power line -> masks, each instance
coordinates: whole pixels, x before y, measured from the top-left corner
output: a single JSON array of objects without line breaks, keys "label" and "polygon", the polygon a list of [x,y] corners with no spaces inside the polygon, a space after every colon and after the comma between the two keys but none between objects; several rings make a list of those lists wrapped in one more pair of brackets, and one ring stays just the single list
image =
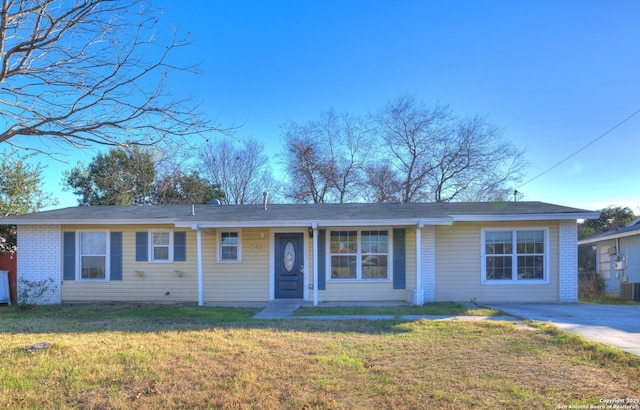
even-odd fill
[{"label": "power line", "polygon": [[593,140],[579,149],[544,171],[525,182],[516,188],[516,190],[524,186],[540,177],[549,172],[578,154],[604,137],[638,114],[640,113],[640,109],[639,109],[615,125]]}]

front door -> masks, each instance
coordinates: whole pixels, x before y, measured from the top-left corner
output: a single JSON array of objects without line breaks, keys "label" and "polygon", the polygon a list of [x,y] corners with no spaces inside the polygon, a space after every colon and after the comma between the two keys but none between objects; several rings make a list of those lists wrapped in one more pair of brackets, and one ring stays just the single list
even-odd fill
[{"label": "front door", "polygon": [[275,299],[303,299],[304,274],[303,241],[304,236],[302,233],[276,233],[275,238]]}]

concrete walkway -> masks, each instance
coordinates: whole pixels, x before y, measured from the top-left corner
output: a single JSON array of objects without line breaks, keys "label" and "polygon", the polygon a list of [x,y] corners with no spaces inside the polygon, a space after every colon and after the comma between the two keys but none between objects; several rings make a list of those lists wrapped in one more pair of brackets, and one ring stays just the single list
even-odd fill
[{"label": "concrete walkway", "polygon": [[489,304],[488,307],[494,308],[508,314],[522,318],[542,322],[549,322],[564,330],[581,335],[591,340],[616,347],[633,354],[640,355],[640,305],[613,305],[579,304],[508,304]]},{"label": "concrete walkway", "polygon": [[494,308],[506,314],[499,316],[445,316],[423,315],[339,315],[311,316],[292,316],[293,312],[303,305],[308,305],[304,300],[275,300],[268,303],[263,310],[253,317],[257,319],[285,319],[289,318],[315,320],[418,320],[422,319],[431,320],[458,320],[475,321],[486,320],[520,322],[524,320],[532,320],[542,322],[549,322],[564,330],[579,334],[590,340],[613,346],[636,355],[640,355],[640,305],[603,305],[569,304],[490,304],[486,307]]},{"label": "concrete walkway", "polygon": [[[292,299],[279,299],[268,302],[262,311],[252,317],[256,319],[284,319],[288,318],[301,319],[326,320],[418,320],[422,319],[431,320],[459,320],[478,321],[483,320],[506,321],[520,321],[520,319],[510,316],[450,316],[428,315],[325,315],[303,316],[293,316],[293,314],[301,305],[308,305],[308,303],[302,300]],[[363,306],[368,306],[364,303]]]},{"label": "concrete walkway", "polygon": [[443,321],[453,321],[457,320],[472,321],[480,321],[484,320],[499,321],[520,321],[522,320],[511,316],[447,316],[425,315],[317,315],[315,316],[293,316],[293,318],[298,319],[334,320],[403,320],[412,321],[424,319],[426,320]]}]

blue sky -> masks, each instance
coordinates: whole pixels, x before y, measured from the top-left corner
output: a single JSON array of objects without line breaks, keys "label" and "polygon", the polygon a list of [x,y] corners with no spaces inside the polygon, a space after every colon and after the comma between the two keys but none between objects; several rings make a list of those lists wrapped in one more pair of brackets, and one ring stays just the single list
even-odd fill
[{"label": "blue sky", "polygon": [[[280,146],[280,126],[287,121],[304,122],[318,118],[321,112],[330,108],[355,115],[365,114],[408,92],[428,104],[443,103],[460,115],[484,114],[503,130],[503,136],[526,150],[530,180],[593,141],[640,108],[640,2],[611,0],[595,1],[381,1],[369,0],[273,1],[213,0],[185,2],[164,1],[163,24],[174,24],[180,33],[190,33],[194,46],[181,58],[202,63],[203,74],[195,78],[177,78],[176,89],[201,99],[208,114],[223,125],[246,123],[237,134],[264,140],[269,155],[276,156]],[[640,148],[640,113],[570,159],[518,189],[526,200],[548,202],[596,210],[610,205],[629,206],[640,215],[640,168],[636,162]],[[74,153],[69,165],[50,165],[50,170],[69,169],[78,159],[86,163],[92,154]],[[58,172],[49,172],[48,191],[60,192]],[[74,196],[61,194],[59,207],[76,205]]]}]

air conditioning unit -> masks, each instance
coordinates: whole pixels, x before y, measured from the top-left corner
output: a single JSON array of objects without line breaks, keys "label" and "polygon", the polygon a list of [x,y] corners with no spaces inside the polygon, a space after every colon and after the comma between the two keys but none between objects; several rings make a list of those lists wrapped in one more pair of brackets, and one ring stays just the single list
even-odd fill
[{"label": "air conditioning unit", "polygon": [[640,283],[620,283],[620,298],[622,299],[629,300],[640,301]]}]

